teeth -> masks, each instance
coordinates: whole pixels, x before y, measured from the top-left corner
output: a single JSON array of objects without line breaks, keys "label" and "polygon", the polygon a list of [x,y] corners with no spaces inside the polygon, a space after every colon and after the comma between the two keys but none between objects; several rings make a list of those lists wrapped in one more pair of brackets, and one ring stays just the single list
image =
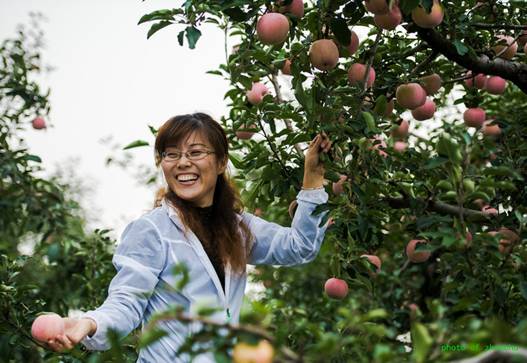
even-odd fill
[{"label": "teeth", "polygon": [[198,180],[198,176],[191,174],[187,174],[185,175],[180,175],[176,178],[180,181]]}]

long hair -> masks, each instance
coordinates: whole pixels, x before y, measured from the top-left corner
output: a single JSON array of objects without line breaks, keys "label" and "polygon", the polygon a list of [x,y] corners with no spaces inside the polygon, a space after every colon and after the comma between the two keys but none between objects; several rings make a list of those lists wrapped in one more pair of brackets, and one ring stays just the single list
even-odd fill
[{"label": "long hair", "polygon": [[[245,271],[249,252],[252,245],[253,236],[243,219],[238,222],[237,214],[241,215],[244,207],[239,196],[239,192],[226,171],[217,177],[210,219],[210,226],[203,226],[198,209],[190,202],[179,197],[167,186],[156,193],[154,207],[158,207],[164,198],[175,207],[186,229],[185,234],[191,229],[204,245],[214,242],[214,252],[224,265],[228,263],[231,267],[232,271],[240,274]],[[226,135],[220,124],[204,113],[195,113],[175,116],[166,121],[158,130],[155,143],[155,158],[156,166],[159,166],[162,160],[162,154],[168,146],[178,145],[195,132],[210,142],[215,153],[211,154],[218,161],[228,161],[228,143]]]}]

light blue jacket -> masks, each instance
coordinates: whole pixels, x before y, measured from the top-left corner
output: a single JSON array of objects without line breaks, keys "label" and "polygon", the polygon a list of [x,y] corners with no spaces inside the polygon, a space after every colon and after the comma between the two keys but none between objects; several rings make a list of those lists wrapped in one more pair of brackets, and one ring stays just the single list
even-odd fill
[{"label": "light blue jacket", "polygon": [[[95,319],[98,331],[91,337],[87,337],[80,342],[89,350],[106,350],[110,348],[106,334],[111,327],[126,336],[141,323],[144,327],[153,313],[162,311],[175,304],[183,306],[185,312],[191,314],[204,304],[209,307],[217,307],[222,309],[210,318],[220,322],[230,321],[237,324],[246,284],[246,275],[233,274],[227,264],[225,274],[225,293],[214,268],[196,235],[190,229],[185,238],[183,225],[175,210],[164,200],[161,206],[147,213],[127,226],[123,233],[112,260],[117,272],[109,287],[107,299],[98,309],[86,312],[81,316]],[[238,218],[245,221],[255,238],[248,262],[252,264],[293,265],[308,263],[316,257],[323,241],[327,224],[318,227],[327,211],[316,216],[310,215],[316,206],[327,202],[329,196],[324,189],[312,190],[301,190],[297,196],[298,206],[290,227],[284,227],[245,212]],[[139,351],[138,362],[182,362],[188,362],[189,358],[174,355],[187,336],[200,329],[199,322],[186,325],[176,320],[170,320],[158,326],[170,333],[158,341]],[[184,263],[188,269],[190,281],[180,292],[168,289],[174,286],[178,278],[173,275],[172,267],[178,263]],[[214,362],[213,354],[202,354],[192,362],[205,363]]]}]

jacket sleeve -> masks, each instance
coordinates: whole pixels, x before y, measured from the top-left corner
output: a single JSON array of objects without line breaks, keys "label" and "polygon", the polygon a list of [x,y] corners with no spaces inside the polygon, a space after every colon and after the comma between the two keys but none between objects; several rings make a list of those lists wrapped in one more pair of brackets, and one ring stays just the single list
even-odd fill
[{"label": "jacket sleeve", "polygon": [[298,205],[292,222],[291,227],[283,227],[278,224],[266,221],[246,212],[249,227],[255,238],[249,257],[249,264],[295,265],[310,262],[315,259],[324,238],[327,222],[324,226],[318,227],[327,211],[325,211],[317,215],[311,215],[318,205],[326,203],[328,199],[328,193],[323,189],[319,190],[301,190],[296,197]]},{"label": "jacket sleeve", "polygon": [[107,337],[108,329],[114,329],[122,336],[128,335],[141,321],[150,296],[157,284],[159,275],[165,266],[167,251],[156,226],[146,216],[128,224],[123,233],[120,243],[117,247],[112,260],[117,272],[109,285],[108,296],[103,304],[95,310],[82,314],[80,318],[92,318],[97,324],[96,333],[91,337],[84,338],[81,342],[88,350],[106,350],[111,347]]}]

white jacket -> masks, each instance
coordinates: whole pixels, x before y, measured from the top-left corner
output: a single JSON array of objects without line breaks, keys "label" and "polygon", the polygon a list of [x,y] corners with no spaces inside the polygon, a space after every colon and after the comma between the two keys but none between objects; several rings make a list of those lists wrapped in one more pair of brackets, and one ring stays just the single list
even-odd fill
[{"label": "white jacket", "polygon": [[[80,342],[89,350],[106,350],[110,348],[106,333],[111,328],[120,332],[123,336],[127,335],[141,323],[145,326],[152,314],[166,309],[173,304],[184,306],[184,311],[191,314],[204,304],[221,308],[212,318],[217,321],[237,323],[246,285],[246,273],[240,276],[232,273],[227,264],[225,272],[225,293],[214,268],[196,235],[190,229],[185,239],[183,225],[175,210],[164,201],[161,206],[145,214],[128,225],[123,233],[112,260],[117,273],[110,283],[107,300],[96,310],[86,312],[81,316],[91,318],[97,322],[97,332],[91,337],[87,337]],[[255,238],[248,262],[252,264],[293,265],[308,263],[316,257],[322,243],[327,225],[318,227],[327,211],[315,216],[311,214],[317,205],[327,203],[328,195],[323,189],[313,190],[301,190],[297,196],[298,206],[291,227],[284,227],[244,212],[239,218],[245,221]],[[176,320],[170,320],[158,326],[170,333],[139,352],[138,362],[189,362],[189,357],[176,356],[176,352],[185,339],[200,328],[199,324],[186,325]],[[176,263],[184,263],[188,269],[190,280],[180,293],[168,288],[174,285],[178,278],[173,275],[172,268]],[[192,361],[201,363],[214,362],[212,354],[203,354]]]}]

